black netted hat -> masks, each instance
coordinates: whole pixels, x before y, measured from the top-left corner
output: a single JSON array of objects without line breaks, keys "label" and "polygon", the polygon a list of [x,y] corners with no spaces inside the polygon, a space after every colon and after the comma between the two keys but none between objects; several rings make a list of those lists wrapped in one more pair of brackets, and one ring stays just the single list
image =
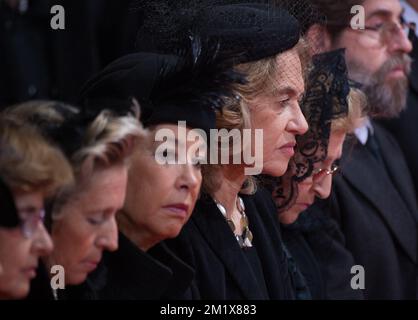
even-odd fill
[{"label": "black netted hat", "polygon": [[[138,32],[137,44],[138,50],[145,50],[169,53],[176,53],[181,52],[188,40],[187,38],[190,33],[197,33],[201,38],[211,42],[219,43],[220,51],[230,56],[235,55],[235,64],[260,60],[279,54],[295,46],[300,39],[300,30],[298,21],[284,9],[278,7],[256,2],[244,4],[218,4],[207,1],[198,1],[187,9],[179,8],[161,0],[154,3],[144,4],[145,15],[148,16],[142,29]],[[150,30],[162,30],[154,32]]]},{"label": "black netted hat", "polygon": [[221,51],[241,54],[236,61],[240,63],[255,61],[274,56],[290,49],[296,45],[300,37],[300,30],[298,21],[285,10],[275,7],[262,4],[235,4],[231,5],[222,5],[204,9],[197,15],[195,26],[201,36],[210,40],[219,42]]},{"label": "black netted hat", "polygon": [[180,56],[152,53],[136,53],[121,58],[113,62],[99,74],[87,83],[82,92],[81,98],[85,109],[92,110],[111,109],[123,114],[127,112],[132,105],[132,97],[138,102],[141,108],[141,120],[145,126],[167,123],[176,124],[180,121],[185,121],[188,127],[203,129],[208,133],[210,129],[216,128],[215,109],[221,109],[226,99],[234,98],[233,85],[238,83],[242,85],[245,81],[244,76],[234,71],[229,60],[224,56],[220,60],[219,43],[202,44],[198,36],[189,38],[190,42],[188,49]]},{"label": "black netted hat", "polygon": [[13,228],[18,226],[20,222],[15,205],[14,199],[12,194],[10,190],[0,177],[0,227]]},{"label": "black netted hat", "polygon": [[[164,0],[149,1],[145,0],[137,0],[132,3],[132,11],[141,10],[144,17],[144,22],[138,33],[136,43],[137,50],[142,51],[169,53],[175,53],[183,47],[189,32],[198,26],[203,32],[208,33],[212,36],[228,33],[227,44],[236,49],[240,47],[245,49],[249,58],[254,54],[254,58],[261,57],[268,57],[274,51],[272,46],[279,46],[279,51],[281,45],[286,46],[285,40],[291,43],[295,36],[294,29],[294,19],[290,24],[286,22],[288,18],[288,13],[298,21],[300,32],[305,33],[312,24],[319,23],[324,23],[325,19],[319,11],[313,7],[309,0],[253,0],[245,3],[241,0],[180,0],[176,1]],[[279,35],[291,34],[290,38],[278,38]]]},{"label": "black netted hat", "polygon": [[80,95],[80,102],[84,106],[83,110],[97,110],[97,112],[106,109],[110,109],[122,115],[127,113],[133,104],[131,98],[134,98],[141,102],[142,113],[147,115],[148,110],[143,110],[149,107],[148,102],[152,95],[157,81],[164,71],[175,65],[178,60],[177,56],[152,53],[136,53],[124,56],[112,62],[85,84]]}]

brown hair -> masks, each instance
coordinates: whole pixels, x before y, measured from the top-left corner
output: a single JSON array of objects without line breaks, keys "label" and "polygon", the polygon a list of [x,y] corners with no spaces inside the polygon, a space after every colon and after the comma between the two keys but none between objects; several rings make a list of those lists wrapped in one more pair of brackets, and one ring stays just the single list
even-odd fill
[{"label": "brown hair", "polygon": [[330,35],[332,42],[336,41],[344,30],[349,26],[352,16],[351,12],[351,8],[356,5],[362,5],[365,0],[311,0],[312,4],[325,16],[326,22],[325,26]]},{"label": "brown hair", "polygon": [[139,140],[143,139],[146,133],[137,119],[131,116],[119,117],[114,117],[110,111],[105,110],[100,113],[88,127],[84,140],[84,146],[73,155],[72,162],[76,171],[84,175],[88,175],[95,170],[99,168],[104,168],[122,163],[129,158]]},{"label": "brown hair", "polygon": [[[262,94],[268,94],[276,89],[276,84],[274,79],[277,72],[277,54],[276,56],[249,63],[241,64],[235,67],[236,70],[246,75],[247,83],[245,84],[236,86],[235,92],[239,99],[230,99],[228,103],[222,108],[222,112],[217,111],[216,124],[218,129],[240,129],[251,128],[250,110],[249,106],[256,97]],[[219,177],[220,165],[211,165],[203,165],[203,181],[202,186],[205,191],[210,193],[217,189],[219,184]],[[306,41],[301,38],[297,45],[290,50],[296,49],[301,62],[302,71],[304,78],[310,60]],[[246,194],[253,194],[256,190],[256,181],[252,176],[248,176],[240,192]]]},{"label": "brown hair", "polygon": [[[81,175],[86,176],[92,173],[96,167],[107,167],[122,162],[131,155],[136,140],[145,135],[145,131],[137,119],[140,115],[119,117],[114,115],[110,110],[102,110],[91,123],[87,124],[80,148],[73,153],[70,160],[77,178]],[[58,127],[64,124],[66,120],[65,116],[75,116],[79,113],[79,109],[70,105],[55,101],[47,101],[37,100],[10,107],[5,111],[30,123],[35,115],[37,121],[42,121],[57,125]]]},{"label": "brown hair", "polygon": [[355,88],[351,88],[348,97],[348,113],[346,117],[342,117],[332,121],[332,128],[331,126],[332,131],[342,131],[346,133],[352,133],[359,124],[359,120],[364,117],[367,106],[367,99],[364,93],[360,90]]},{"label": "brown hair", "polygon": [[[78,182],[89,178],[95,171],[115,165],[121,164],[128,160],[139,140],[143,139],[147,132],[142,126],[138,120],[139,116],[139,110],[135,116],[128,116],[120,117],[114,116],[109,110],[104,110],[87,126],[80,149],[75,151],[71,156],[70,162],[71,162],[75,178]],[[76,114],[80,111],[75,107],[58,102],[52,101],[33,101],[9,108],[7,112],[28,121],[36,114],[38,120],[42,119],[58,126],[62,125],[65,121],[64,113]],[[76,190],[75,185],[70,188],[62,190],[55,201],[56,206],[64,204],[66,199]],[[61,113],[57,108],[58,103]],[[55,206],[54,211],[59,209]]]},{"label": "brown hair", "polygon": [[10,115],[0,114],[0,175],[8,186],[26,191],[36,191],[40,190],[49,195],[58,188],[72,182],[73,178],[71,167],[62,152],[48,143],[36,129],[19,119]]}]

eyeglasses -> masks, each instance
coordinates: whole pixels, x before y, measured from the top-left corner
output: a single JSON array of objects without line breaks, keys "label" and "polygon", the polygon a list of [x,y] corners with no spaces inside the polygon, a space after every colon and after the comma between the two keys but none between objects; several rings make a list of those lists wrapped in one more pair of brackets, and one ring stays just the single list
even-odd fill
[{"label": "eyeglasses", "polygon": [[366,33],[370,37],[376,39],[380,44],[384,44],[392,39],[396,39],[402,32],[406,36],[409,28],[407,24],[402,17],[400,21],[390,21],[384,22],[375,26],[365,26],[364,29],[354,29],[351,25],[337,24],[339,23],[330,24],[328,25],[335,27],[340,27],[344,28],[345,27],[350,30],[359,32],[370,31]]},{"label": "eyeglasses", "polygon": [[317,168],[312,171],[312,175],[314,178],[318,177],[323,174],[328,175],[333,175],[337,173],[339,169],[339,165],[337,163],[333,163],[329,169],[327,168]]},{"label": "eyeglasses", "polygon": [[41,224],[43,224],[45,217],[45,211],[46,210],[42,209],[37,212],[33,212],[32,210],[24,211],[19,211],[19,215],[21,220],[21,229],[23,234],[25,238],[29,239],[33,237],[34,234],[38,231]]},{"label": "eyeglasses", "polygon": [[373,27],[369,26],[365,26],[364,30],[372,31],[368,34],[378,40],[382,43],[385,43],[390,40],[400,35],[400,33],[407,34],[408,28],[407,24],[402,20],[400,21],[388,21]]}]

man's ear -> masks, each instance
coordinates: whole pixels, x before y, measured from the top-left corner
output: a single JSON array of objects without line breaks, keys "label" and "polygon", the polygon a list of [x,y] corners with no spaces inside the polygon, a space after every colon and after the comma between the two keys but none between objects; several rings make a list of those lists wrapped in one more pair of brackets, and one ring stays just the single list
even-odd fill
[{"label": "man's ear", "polygon": [[318,24],[314,24],[307,30],[306,37],[309,44],[309,49],[311,54],[315,54],[332,50],[332,44],[331,37],[325,26]]}]

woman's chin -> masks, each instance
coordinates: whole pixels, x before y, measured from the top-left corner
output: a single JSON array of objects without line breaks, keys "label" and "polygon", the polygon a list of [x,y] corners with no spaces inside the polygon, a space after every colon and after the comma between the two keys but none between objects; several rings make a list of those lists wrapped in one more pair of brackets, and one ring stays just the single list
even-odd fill
[{"label": "woman's chin", "polygon": [[279,177],[283,176],[286,172],[288,164],[288,161],[285,165],[281,162],[279,162],[279,163],[271,165],[264,165],[262,172],[262,174],[274,177]]},{"label": "woman's chin", "polygon": [[294,211],[290,212],[288,211],[280,214],[279,215],[279,220],[281,224],[288,225],[292,224],[297,220],[299,216],[301,211]]},{"label": "woman's chin", "polygon": [[65,284],[68,285],[79,285],[86,281],[88,274],[89,273],[80,273],[82,272],[75,274],[70,276],[66,275]]}]

